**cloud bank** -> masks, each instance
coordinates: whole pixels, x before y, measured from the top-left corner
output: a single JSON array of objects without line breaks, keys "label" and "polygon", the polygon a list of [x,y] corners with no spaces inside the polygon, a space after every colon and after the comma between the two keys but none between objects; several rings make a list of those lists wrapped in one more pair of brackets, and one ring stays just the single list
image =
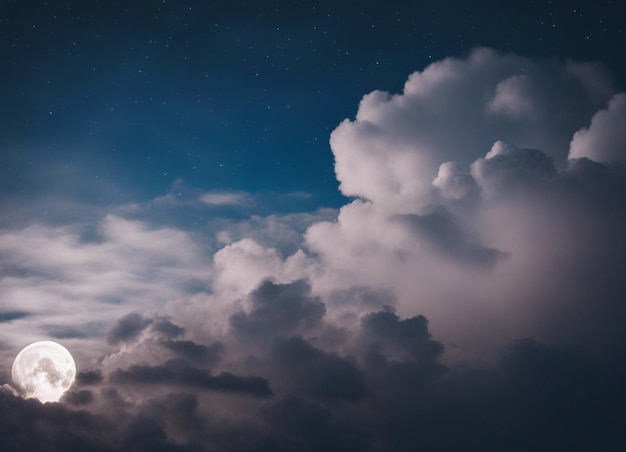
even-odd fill
[{"label": "cloud bank", "polygon": [[[355,119],[341,122],[329,138],[341,190],[352,199],[337,212],[275,214],[225,221],[223,230],[186,230],[179,226],[153,225],[136,208],[132,219],[110,214],[93,224],[45,225],[34,221],[27,228],[0,230],[2,363],[9,363],[15,348],[38,335],[67,339],[78,352],[80,373],[74,387],[58,405],[17,398],[7,385],[0,392],[1,412],[14,414],[0,418],[1,449],[98,450],[512,450],[615,450],[621,442],[621,413],[625,401],[626,293],[622,279],[626,248],[621,237],[626,227],[626,140],[623,135],[625,95],[617,93],[604,69],[597,64],[532,59],[479,48],[464,58],[448,58],[411,75],[399,95],[376,91],[363,97]],[[200,194],[198,204],[241,205],[247,195]],[[219,249],[211,255],[205,243],[216,243]]]}]

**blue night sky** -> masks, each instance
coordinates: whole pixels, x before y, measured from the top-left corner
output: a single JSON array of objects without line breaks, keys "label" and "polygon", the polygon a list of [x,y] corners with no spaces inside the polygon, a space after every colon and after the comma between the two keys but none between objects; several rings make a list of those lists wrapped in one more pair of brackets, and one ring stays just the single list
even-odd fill
[{"label": "blue night sky", "polygon": [[[623,282],[626,242],[626,26],[623,1],[531,1],[517,4],[491,1],[333,1],[217,2],[194,0],[3,0],[0,4],[0,451],[233,451],[242,452],[531,451],[622,451],[626,394],[626,288]],[[57,341],[73,355],[77,373],[46,344],[24,348],[39,341]]]}]

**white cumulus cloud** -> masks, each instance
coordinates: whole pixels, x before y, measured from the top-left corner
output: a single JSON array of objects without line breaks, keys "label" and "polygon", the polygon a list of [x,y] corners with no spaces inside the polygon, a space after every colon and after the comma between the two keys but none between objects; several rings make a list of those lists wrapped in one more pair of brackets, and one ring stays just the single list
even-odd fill
[{"label": "white cumulus cloud", "polygon": [[614,96],[609,103],[607,109],[599,111],[594,115],[588,128],[583,128],[575,133],[571,142],[569,157],[574,159],[583,157],[602,162],[619,162],[626,165],[626,93],[619,93]]}]

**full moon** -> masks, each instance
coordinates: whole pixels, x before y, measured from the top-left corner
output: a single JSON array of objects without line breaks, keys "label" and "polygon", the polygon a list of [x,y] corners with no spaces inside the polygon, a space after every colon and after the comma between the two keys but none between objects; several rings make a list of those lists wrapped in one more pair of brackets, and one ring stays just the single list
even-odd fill
[{"label": "full moon", "polygon": [[12,380],[25,398],[36,398],[43,402],[57,402],[70,387],[75,380],[76,370],[74,359],[68,350],[60,344],[50,341],[39,341],[31,344],[21,350],[15,359],[12,368]]}]

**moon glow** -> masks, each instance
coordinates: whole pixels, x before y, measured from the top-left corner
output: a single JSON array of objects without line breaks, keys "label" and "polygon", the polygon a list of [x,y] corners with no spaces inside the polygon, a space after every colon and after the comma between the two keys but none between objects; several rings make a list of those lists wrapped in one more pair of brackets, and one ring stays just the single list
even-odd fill
[{"label": "moon glow", "polygon": [[43,402],[57,402],[70,387],[75,380],[76,370],[74,359],[68,350],[60,344],[50,341],[40,341],[29,345],[19,352],[14,361],[12,368],[12,379],[24,398],[36,398]]}]

